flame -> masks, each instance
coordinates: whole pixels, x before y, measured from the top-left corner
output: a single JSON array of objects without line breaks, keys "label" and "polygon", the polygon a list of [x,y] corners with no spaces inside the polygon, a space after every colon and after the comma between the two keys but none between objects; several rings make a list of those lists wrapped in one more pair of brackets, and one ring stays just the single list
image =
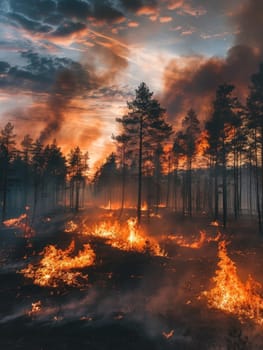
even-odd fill
[{"label": "flame", "polygon": [[199,239],[195,240],[194,241],[190,243],[186,241],[184,236],[182,235],[169,235],[168,238],[169,239],[173,241],[178,245],[181,247],[183,247],[195,249],[199,249],[205,244],[203,243],[208,243],[214,241],[218,241],[221,236],[221,235],[219,232],[216,237],[208,237],[205,231],[200,231],[200,235]]},{"label": "flame", "polygon": [[34,284],[44,287],[58,287],[61,283],[73,286],[79,286],[78,280],[81,279],[87,280],[87,276],[79,272],[70,270],[87,267],[93,264],[95,259],[95,254],[89,244],[85,244],[83,250],[79,252],[77,256],[71,257],[75,249],[75,243],[73,240],[66,250],[59,249],[52,245],[47,246],[40,254],[42,258],[37,266],[30,264],[24,269],[20,271],[25,277],[33,279]]},{"label": "flame", "polygon": [[220,226],[218,222],[219,221],[214,220],[216,221],[212,221],[210,224],[210,226],[217,227],[219,227]]},{"label": "flame", "polygon": [[77,230],[78,228],[78,226],[74,221],[70,220],[70,221],[66,223],[64,231],[67,233],[71,233]]},{"label": "flame", "polygon": [[218,268],[215,273],[215,277],[212,279],[215,285],[210,291],[203,292],[203,295],[207,297],[209,308],[216,308],[235,315],[241,322],[249,318],[259,325],[263,325],[263,300],[259,293],[262,292],[262,285],[253,279],[250,275],[245,283],[242,282],[237,273],[237,269],[235,263],[227,256],[226,241],[221,241],[219,243],[218,258],[219,256]]},{"label": "flame", "polygon": [[141,211],[147,211],[148,210],[148,206],[146,202],[144,202],[141,207]]},{"label": "flame", "polygon": [[42,304],[40,300],[35,302],[34,302],[31,304],[32,306],[31,310],[28,313],[29,316],[31,316],[35,314],[40,312],[42,308]]},{"label": "flame", "polygon": [[165,252],[160,248],[159,244],[155,238],[146,236],[142,229],[138,227],[137,223],[137,219],[131,218],[123,225],[116,221],[114,222],[103,222],[94,226],[93,228],[85,228],[82,232],[82,234],[89,235],[106,239],[108,244],[109,244],[113,247],[126,251],[150,252],[152,254],[158,256],[166,256]]},{"label": "flame", "polygon": [[196,150],[197,156],[198,158],[204,156],[205,153],[209,147],[208,138],[208,132],[206,131],[202,131],[199,139],[196,146],[197,146],[197,152]]},{"label": "flame", "polygon": [[29,225],[29,218],[27,213],[24,213],[19,216],[20,217],[14,218],[12,218],[4,221],[3,224],[7,227],[16,227],[22,230],[25,238],[31,238],[34,236],[35,232],[33,228]]},{"label": "flame", "polygon": [[173,337],[174,333],[174,329],[173,329],[169,332],[167,332],[163,331],[162,334],[164,337],[164,338],[169,339],[172,337]]}]

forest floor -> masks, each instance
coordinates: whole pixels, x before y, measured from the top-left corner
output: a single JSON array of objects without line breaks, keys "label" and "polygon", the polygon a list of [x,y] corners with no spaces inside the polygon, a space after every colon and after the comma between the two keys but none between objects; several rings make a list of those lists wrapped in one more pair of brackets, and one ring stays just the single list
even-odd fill
[{"label": "forest floor", "polygon": [[[263,240],[257,233],[256,221],[245,217],[237,223],[231,221],[227,230],[212,225],[207,217],[191,218],[180,218],[171,213],[162,212],[149,219],[143,217],[142,229],[151,237],[155,237],[166,252],[167,256],[155,256],[148,251],[140,252],[132,250],[124,251],[113,247],[104,239],[76,234],[77,229],[73,232],[66,232],[65,228],[70,220],[77,222],[84,221],[86,226],[92,226],[98,222],[119,220],[119,213],[90,208],[76,215],[69,213],[62,213],[41,218],[34,227],[36,233],[31,239],[25,238],[21,229],[17,227],[1,227],[0,236],[0,349],[7,350],[25,349],[30,350],[64,350],[73,349],[106,350],[110,349],[153,350],[174,350],[263,349],[262,325],[255,323],[253,319],[244,319],[240,321],[236,315],[210,308],[203,293],[211,288],[218,262],[218,241],[207,241],[196,249],[178,244],[172,237],[183,236],[187,242],[197,240],[202,229],[210,237],[216,237],[219,231],[223,234],[220,239],[228,241],[227,250],[230,258],[235,263],[241,280],[245,281],[250,273],[256,281],[263,283]],[[34,284],[32,279],[25,277],[20,271],[30,264],[38,264],[43,254],[43,249],[51,244],[63,249],[69,246],[73,238],[76,243],[76,252],[82,249],[84,244],[89,243],[96,255],[94,264],[81,270],[84,274],[88,274],[88,278],[77,286],[69,286],[62,283],[55,287],[42,287]],[[131,211],[126,211],[120,220],[124,221],[135,213]]]}]

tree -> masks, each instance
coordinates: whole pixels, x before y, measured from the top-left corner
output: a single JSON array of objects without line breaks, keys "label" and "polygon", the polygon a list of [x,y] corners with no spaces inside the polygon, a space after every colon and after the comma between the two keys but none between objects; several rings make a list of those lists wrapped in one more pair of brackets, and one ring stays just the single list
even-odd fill
[{"label": "tree", "polygon": [[128,141],[127,144],[132,159],[136,161],[138,170],[137,212],[137,216],[138,224],[140,224],[141,218],[142,194],[142,181],[143,173],[146,168],[146,159],[149,168],[149,162],[152,166],[152,170],[154,170],[154,158],[162,145],[163,142],[168,139],[172,131],[171,127],[165,120],[165,110],[162,108],[157,100],[153,98],[153,92],[151,92],[145,83],[141,83],[135,91],[135,99],[127,103],[128,107],[128,114],[117,120],[122,126],[123,130],[122,135],[126,137]]},{"label": "tree", "polygon": [[51,203],[54,207],[58,204],[59,194],[63,189],[65,185],[66,175],[67,171],[66,164],[66,160],[62,153],[60,148],[56,145],[56,140],[54,140],[52,144],[46,146],[44,150],[45,164],[45,178],[49,186],[52,200],[51,199]]},{"label": "tree", "polygon": [[[248,126],[250,130],[251,134],[252,144],[252,149],[254,161],[256,172],[256,185],[257,189],[256,194],[257,202],[258,220],[258,224],[260,233],[263,233],[262,215],[263,215],[263,63],[261,63],[259,67],[259,72],[251,76],[251,83],[250,88],[249,95],[247,99],[248,119]],[[260,187],[261,189],[261,195],[260,192]]]},{"label": "tree", "polygon": [[24,164],[22,177],[23,177],[22,181],[23,185],[23,205],[24,207],[28,206],[28,199],[29,179],[29,174],[30,169],[31,155],[33,144],[33,140],[29,134],[28,134],[26,135],[25,135],[21,143],[22,149],[22,159]]},{"label": "tree", "polygon": [[197,151],[197,142],[200,135],[201,130],[199,125],[200,123],[196,114],[194,110],[190,109],[185,117],[182,122],[183,131],[177,135],[178,140],[181,150],[181,154],[186,157],[186,177],[185,186],[186,204],[187,211],[191,217],[192,215],[192,164],[196,155]]},{"label": "tree", "polygon": [[104,205],[108,205],[109,203],[109,209],[111,209],[112,202],[115,198],[114,193],[116,192],[115,189],[115,185],[117,181],[118,172],[116,158],[116,154],[112,153],[107,157],[107,158],[105,162],[100,168],[97,172],[94,179],[94,183],[96,192],[98,194],[104,193]]},{"label": "tree", "polygon": [[207,151],[211,158],[214,168],[214,219],[217,220],[219,211],[219,175],[221,172],[222,180],[222,191],[223,213],[223,225],[226,226],[227,218],[227,159],[229,150],[228,145],[229,136],[231,136],[231,132],[232,126],[236,118],[235,110],[239,105],[237,98],[232,96],[232,93],[234,89],[234,85],[224,84],[219,86],[216,92],[216,97],[213,103],[213,111],[211,119],[206,124],[206,129],[208,133],[208,139],[209,147]]},{"label": "tree", "polygon": [[88,163],[87,165],[88,157],[88,153],[83,154],[79,147],[77,147],[70,151],[68,162],[69,166],[68,171],[70,179],[70,207],[74,209],[78,213],[80,206],[80,192],[82,188],[82,199],[84,195],[86,173],[88,169]]},{"label": "tree", "polygon": [[14,153],[15,145],[15,139],[16,135],[14,133],[14,125],[8,122],[5,126],[1,131],[0,140],[0,167],[1,172],[0,181],[1,181],[0,185],[0,189],[2,193],[2,221],[4,221],[6,217],[7,200],[8,186],[8,180],[10,165],[11,160]]}]

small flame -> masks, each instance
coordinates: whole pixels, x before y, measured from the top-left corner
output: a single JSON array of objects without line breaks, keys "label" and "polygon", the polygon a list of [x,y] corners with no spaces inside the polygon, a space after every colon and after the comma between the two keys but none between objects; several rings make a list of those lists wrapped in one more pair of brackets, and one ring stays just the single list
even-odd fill
[{"label": "small flame", "polygon": [[213,241],[217,241],[220,239],[221,235],[220,233],[215,237],[208,237],[205,231],[200,231],[200,235],[199,239],[195,240],[194,241],[190,243],[186,241],[184,236],[182,235],[169,235],[168,238],[173,241],[178,245],[181,247],[184,247],[194,249],[199,249],[205,244],[203,243],[208,243]]},{"label": "small flame", "polygon": [[203,295],[207,297],[209,308],[216,308],[235,315],[240,321],[244,321],[246,319],[250,319],[258,324],[263,325],[263,300],[260,294],[262,291],[262,285],[253,279],[250,275],[245,283],[241,281],[237,273],[237,269],[235,263],[227,256],[226,242],[222,240],[219,244],[218,258],[219,256],[218,268],[215,273],[215,277],[212,279],[215,285],[210,291],[203,292]]},{"label": "small flame", "polygon": [[[29,218],[27,213],[24,213],[19,216],[20,217],[14,218],[12,218],[4,221],[3,224],[7,227],[16,227],[22,230],[25,238],[31,238],[33,237],[35,233],[33,229],[29,224]],[[26,210],[28,210],[28,207],[26,207]]]},{"label": "small flame", "polygon": [[163,331],[162,334],[164,337],[164,338],[169,339],[172,337],[173,337],[174,333],[174,329],[173,329],[169,332],[167,332]]},{"label": "small flame", "polygon": [[71,220],[70,221],[66,223],[65,230],[63,230],[67,233],[71,233],[77,230],[78,226],[76,223]]},{"label": "small flame", "polygon": [[31,310],[28,313],[29,316],[31,316],[35,314],[40,312],[42,308],[42,304],[40,300],[35,302],[34,302],[31,304],[32,306]]}]

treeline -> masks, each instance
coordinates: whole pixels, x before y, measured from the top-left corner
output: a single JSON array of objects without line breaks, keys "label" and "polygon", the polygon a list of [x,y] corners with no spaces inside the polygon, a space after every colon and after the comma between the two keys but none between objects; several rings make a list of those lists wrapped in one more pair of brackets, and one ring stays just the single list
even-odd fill
[{"label": "treeline", "polygon": [[0,140],[0,188],[1,210],[1,220],[20,214],[29,209],[32,221],[34,221],[37,215],[42,215],[55,209],[68,207],[77,211],[82,204],[86,182],[86,176],[88,168],[88,154],[81,151],[79,147],[74,148],[67,157],[63,155],[55,140],[50,144],[45,146],[38,140],[34,141],[29,134],[25,136],[18,148],[16,144],[16,136],[14,132],[14,126],[9,121],[1,131]]},{"label": "treeline", "polygon": [[87,178],[88,156],[77,147],[66,157],[55,142],[44,146],[38,140],[34,141],[28,134],[18,147],[15,142],[14,126],[9,123],[1,130],[0,143],[0,185],[2,220],[9,216],[22,211],[25,206],[30,206],[33,218],[39,213],[61,207],[68,207],[76,211],[85,204],[85,194],[89,186],[89,199],[94,204],[120,209],[120,215],[124,208],[136,207],[138,222],[140,222],[142,210],[147,210],[148,219],[152,214],[158,214],[159,207],[165,207],[174,212],[189,216],[196,214],[205,214],[216,220],[222,220],[225,227],[230,216],[237,219],[243,214],[256,215],[260,232],[263,231],[262,219],[263,209],[263,65],[260,64],[258,72],[251,77],[246,104],[242,105],[235,95],[235,87],[230,84],[222,84],[216,89],[209,119],[201,123],[202,118],[189,106],[188,112],[178,125],[172,127],[166,119],[166,112],[144,82],[135,91],[135,98],[127,103],[127,113],[116,120],[120,127],[119,135],[113,137],[117,150],[108,156],[105,162],[96,172],[92,180]]}]

